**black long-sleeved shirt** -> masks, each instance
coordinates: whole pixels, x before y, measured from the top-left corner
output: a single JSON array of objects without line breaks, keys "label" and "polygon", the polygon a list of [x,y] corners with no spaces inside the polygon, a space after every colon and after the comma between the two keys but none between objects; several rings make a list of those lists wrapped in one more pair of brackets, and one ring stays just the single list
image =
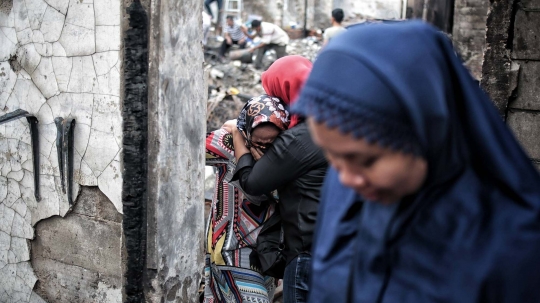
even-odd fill
[{"label": "black long-sleeved shirt", "polygon": [[285,131],[277,137],[272,146],[259,161],[255,161],[250,153],[243,155],[238,161],[233,180],[238,180],[245,193],[252,195],[263,195],[277,189],[279,196],[279,209],[281,214],[284,233],[285,255],[287,259],[287,263],[302,252],[310,253],[320,195],[320,191],[328,165],[322,151],[313,143],[306,124],[302,123],[293,128]]}]

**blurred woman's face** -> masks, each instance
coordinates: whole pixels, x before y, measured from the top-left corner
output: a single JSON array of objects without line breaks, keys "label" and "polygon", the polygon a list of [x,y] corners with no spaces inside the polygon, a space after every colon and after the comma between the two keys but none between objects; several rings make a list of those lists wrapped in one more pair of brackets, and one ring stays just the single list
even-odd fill
[{"label": "blurred woman's face", "polygon": [[269,148],[275,139],[280,133],[280,130],[274,125],[270,123],[264,123],[260,125],[253,129],[251,136],[251,140],[250,145],[248,148],[252,147],[256,148],[263,153]]},{"label": "blurred woman's face", "polygon": [[427,162],[422,158],[412,155],[399,152],[373,144],[361,139],[355,139],[350,134],[344,135],[337,129],[327,128],[325,124],[320,124],[309,118],[308,122],[313,140],[318,145],[324,150],[326,156],[330,163],[339,173],[340,182],[346,186],[353,189],[367,200],[383,203],[391,203],[399,201],[403,197],[414,193],[419,190],[424,182],[427,172]]}]

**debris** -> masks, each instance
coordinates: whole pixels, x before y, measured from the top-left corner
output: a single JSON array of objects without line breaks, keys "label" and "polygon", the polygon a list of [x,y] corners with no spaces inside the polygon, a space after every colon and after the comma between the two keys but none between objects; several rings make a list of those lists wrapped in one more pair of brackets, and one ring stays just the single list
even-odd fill
[{"label": "debris", "polygon": [[210,72],[210,76],[214,79],[222,79],[224,77],[224,73],[221,71],[217,69],[213,68]]},{"label": "debris", "polygon": [[[209,45],[213,45],[214,49],[208,47],[205,52],[206,68],[209,75],[208,79],[207,130],[212,131],[220,127],[225,121],[237,118],[242,107],[250,98],[265,93],[261,83],[261,75],[264,70],[256,70],[250,63],[254,54],[250,53],[247,49],[241,50],[231,50],[229,53],[229,59],[222,61],[215,55],[218,51],[217,48],[220,40],[216,38],[209,38]],[[320,41],[315,37],[309,37],[302,39],[290,40],[287,50],[289,55],[301,55],[313,61],[317,55],[320,49]],[[276,60],[276,55],[275,51],[271,50],[265,53],[263,60],[263,66],[268,67]],[[242,59],[240,60],[230,60],[232,59]]]}]

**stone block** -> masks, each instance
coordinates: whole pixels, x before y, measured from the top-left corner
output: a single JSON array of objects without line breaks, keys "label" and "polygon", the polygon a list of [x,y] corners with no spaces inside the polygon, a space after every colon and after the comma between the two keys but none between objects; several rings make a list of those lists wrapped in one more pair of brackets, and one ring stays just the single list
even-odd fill
[{"label": "stone block", "polygon": [[520,0],[521,4],[524,8],[529,9],[540,8],[540,0]]},{"label": "stone block", "polygon": [[531,112],[511,111],[508,116],[507,123],[529,156],[534,159],[540,160],[540,112]]},{"label": "stone block", "polygon": [[122,244],[121,237],[122,235],[121,224],[111,222],[99,221],[92,218],[75,214],[71,214],[64,218],[56,217],[41,221],[35,228],[36,238],[32,243],[32,252],[34,258],[44,258],[58,260],[63,263],[80,267],[105,275],[114,276],[120,276],[122,271],[121,263],[122,265],[121,250]]},{"label": "stone block", "polygon": [[55,260],[44,258],[35,258],[32,263],[35,272],[39,279],[34,291],[41,296],[46,302],[65,302],[88,303],[118,303],[122,302],[122,282],[119,276],[104,275],[78,266],[71,265]]},{"label": "stone block", "polygon": [[517,97],[509,106],[513,108],[532,110],[540,110],[540,62],[534,61],[519,61],[520,69],[518,84]]},{"label": "stone block", "polygon": [[540,45],[540,12],[526,11],[519,9],[515,17],[514,31],[513,50],[512,57],[515,59],[525,59],[540,60],[540,48],[537,46]]}]

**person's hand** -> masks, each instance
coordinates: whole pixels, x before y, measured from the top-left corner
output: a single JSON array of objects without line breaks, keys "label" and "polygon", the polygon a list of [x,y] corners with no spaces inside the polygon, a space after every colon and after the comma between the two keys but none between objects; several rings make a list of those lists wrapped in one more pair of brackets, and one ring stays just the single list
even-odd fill
[{"label": "person's hand", "polygon": [[245,38],[242,38],[242,39],[238,41],[239,46],[240,45],[245,43],[246,42]]},{"label": "person's hand", "polygon": [[262,156],[265,154],[259,149],[251,146],[250,151],[254,159],[257,161],[262,158]]},{"label": "person's hand", "polygon": [[254,52],[256,48],[250,48],[249,51],[251,53],[253,53]]},{"label": "person's hand", "polygon": [[228,45],[232,45],[233,43],[231,38],[227,37],[226,40]]},{"label": "person's hand", "polygon": [[233,120],[229,120],[224,123],[222,127],[222,128],[226,130],[227,132],[232,133],[235,131],[237,131],[237,120],[235,119]]}]

